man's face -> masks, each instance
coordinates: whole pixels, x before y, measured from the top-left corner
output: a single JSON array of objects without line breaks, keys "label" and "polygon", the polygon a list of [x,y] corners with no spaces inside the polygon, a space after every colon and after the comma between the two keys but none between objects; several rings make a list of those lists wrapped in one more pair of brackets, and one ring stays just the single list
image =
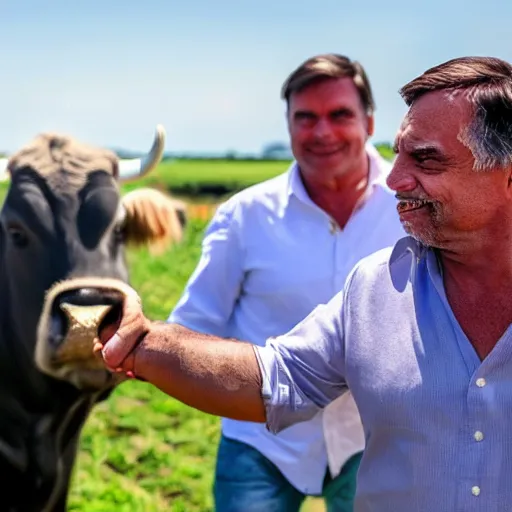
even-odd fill
[{"label": "man's face", "polygon": [[355,165],[359,165],[364,157],[364,148],[366,140],[373,130],[373,118],[366,115],[358,92],[351,78],[342,78],[338,79],[327,79],[309,86],[302,90],[291,95],[288,107],[288,125],[293,153],[303,174],[312,178],[330,180],[349,172]]},{"label": "man's face", "polygon": [[397,207],[404,230],[425,244],[440,248],[455,248],[462,241],[478,242],[474,235],[482,237],[499,230],[503,222],[503,207],[510,207],[509,173],[503,170],[474,171],[474,155],[461,141],[461,137],[473,118],[472,107],[463,92],[449,94],[445,91],[436,91],[422,96],[414,103],[403,121],[395,142],[395,149],[398,154],[388,180],[388,185],[397,192],[398,203]]}]

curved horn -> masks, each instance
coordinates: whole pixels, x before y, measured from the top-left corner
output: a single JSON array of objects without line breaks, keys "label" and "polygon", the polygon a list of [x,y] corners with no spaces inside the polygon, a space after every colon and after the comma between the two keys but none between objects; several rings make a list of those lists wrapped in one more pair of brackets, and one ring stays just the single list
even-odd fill
[{"label": "curved horn", "polygon": [[157,125],[154,142],[148,154],[142,158],[128,159],[120,159],[118,165],[119,171],[118,178],[120,182],[125,182],[139,179],[153,170],[159,163],[163,155],[165,143],[165,128],[161,125]]},{"label": "curved horn", "polygon": [[7,158],[0,158],[0,181],[5,181],[9,179],[9,174],[7,170],[7,166],[9,159]]}]

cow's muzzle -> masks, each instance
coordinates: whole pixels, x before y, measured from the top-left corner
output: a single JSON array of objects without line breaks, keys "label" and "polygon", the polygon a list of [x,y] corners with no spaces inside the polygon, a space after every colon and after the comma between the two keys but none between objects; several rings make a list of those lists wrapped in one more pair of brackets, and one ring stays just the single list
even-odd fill
[{"label": "cow's muzzle", "polygon": [[103,325],[115,323],[120,317],[125,296],[132,290],[124,283],[114,279],[92,278],[80,278],[63,281],[54,286],[47,294],[39,323],[35,354],[35,360],[39,369],[50,376],[70,382],[81,389],[88,388],[100,389],[111,384],[115,384],[120,378],[107,371],[100,356],[93,353],[94,341]]}]

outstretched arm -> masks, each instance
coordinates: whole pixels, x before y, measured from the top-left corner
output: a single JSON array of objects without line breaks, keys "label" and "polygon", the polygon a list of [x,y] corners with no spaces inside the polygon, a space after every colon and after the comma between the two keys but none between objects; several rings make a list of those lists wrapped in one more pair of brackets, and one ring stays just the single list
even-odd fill
[{"label": "outstretched arm", "polygon": [[134,292],[125,299],[120,324],[102,329],[94,350],[100,352],[106,365],[113,371],[121,371],[148,381],[166,393],[193,407],[215,415],[256,422],[266,422],[269,429],[276,432],[294,423],[308,419],[348,389],[345,380],[343,328],[340,319],[342,312],[342,293],[328,304],[319,306],[305,319],[286,334],[275,339],[269,339],[264,347],[198,333],[175,323],[163,323],[151,322],[144,316],[139,297]]},{"label": "outstretched arm", "polygon": [[214,415],[256,422],[265,422],[265,409],[261,393],[262,379],[257,359],[252,344],[233,340],[228,340],[198,333],[177,324],[152,322],[145,318],[138,297],[134,294],[126,298],[121,324],[117,326],[110,326],[102,330],[95,350],[101,352],[106,365],[114,371],[122,371],[151,383],[167,394],[193,407]]},{"label": "outstretched arm", "polygon": [[263,401],[261,395],[261,375],[252,344],[222,339],[198,333],[176,324],[163,324],[151,324],[150,330],[136,350],[134,373],[149,381],[166,393],[191,406],[211,414],[249,421],[265,422],[265,415]]}]

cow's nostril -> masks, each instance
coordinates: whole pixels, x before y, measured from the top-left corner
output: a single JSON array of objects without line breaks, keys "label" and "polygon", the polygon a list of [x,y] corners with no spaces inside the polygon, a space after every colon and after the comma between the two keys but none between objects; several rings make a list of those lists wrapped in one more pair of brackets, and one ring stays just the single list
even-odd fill
[{"label": "cow's nostril", "polygon": [[52,308],[50,322],[49,341],[55,348],[61,345],[64,339],[69,328],[69,321],[67,316],[58,306],[54,305]]},{"label": "cow's nostril", "polygon": [[66,303],[78,306],[86,306],[107,305],[116,306],[122,304],[124,297],[123,293],[115,289],[91,287],[89,288],[82,288],[69,290],[60,294],[56,297],[55,302],[58,306],[61,304]]},{"label": "cow's nostril", "polygon": [[[68,290],[58,295],[53,302],[51,310],[49,341],[56,348],[60,347],[70,332],[70,311],[80,311],[80,309],[92,311],[98,310],[98,316],[97,334],[107,326],[116,324],[120,318],[124,296],[120,291],[114,289],[90,287]],[[101,306],[108,306],[108,311],[105,315],[101,314]]]}]

